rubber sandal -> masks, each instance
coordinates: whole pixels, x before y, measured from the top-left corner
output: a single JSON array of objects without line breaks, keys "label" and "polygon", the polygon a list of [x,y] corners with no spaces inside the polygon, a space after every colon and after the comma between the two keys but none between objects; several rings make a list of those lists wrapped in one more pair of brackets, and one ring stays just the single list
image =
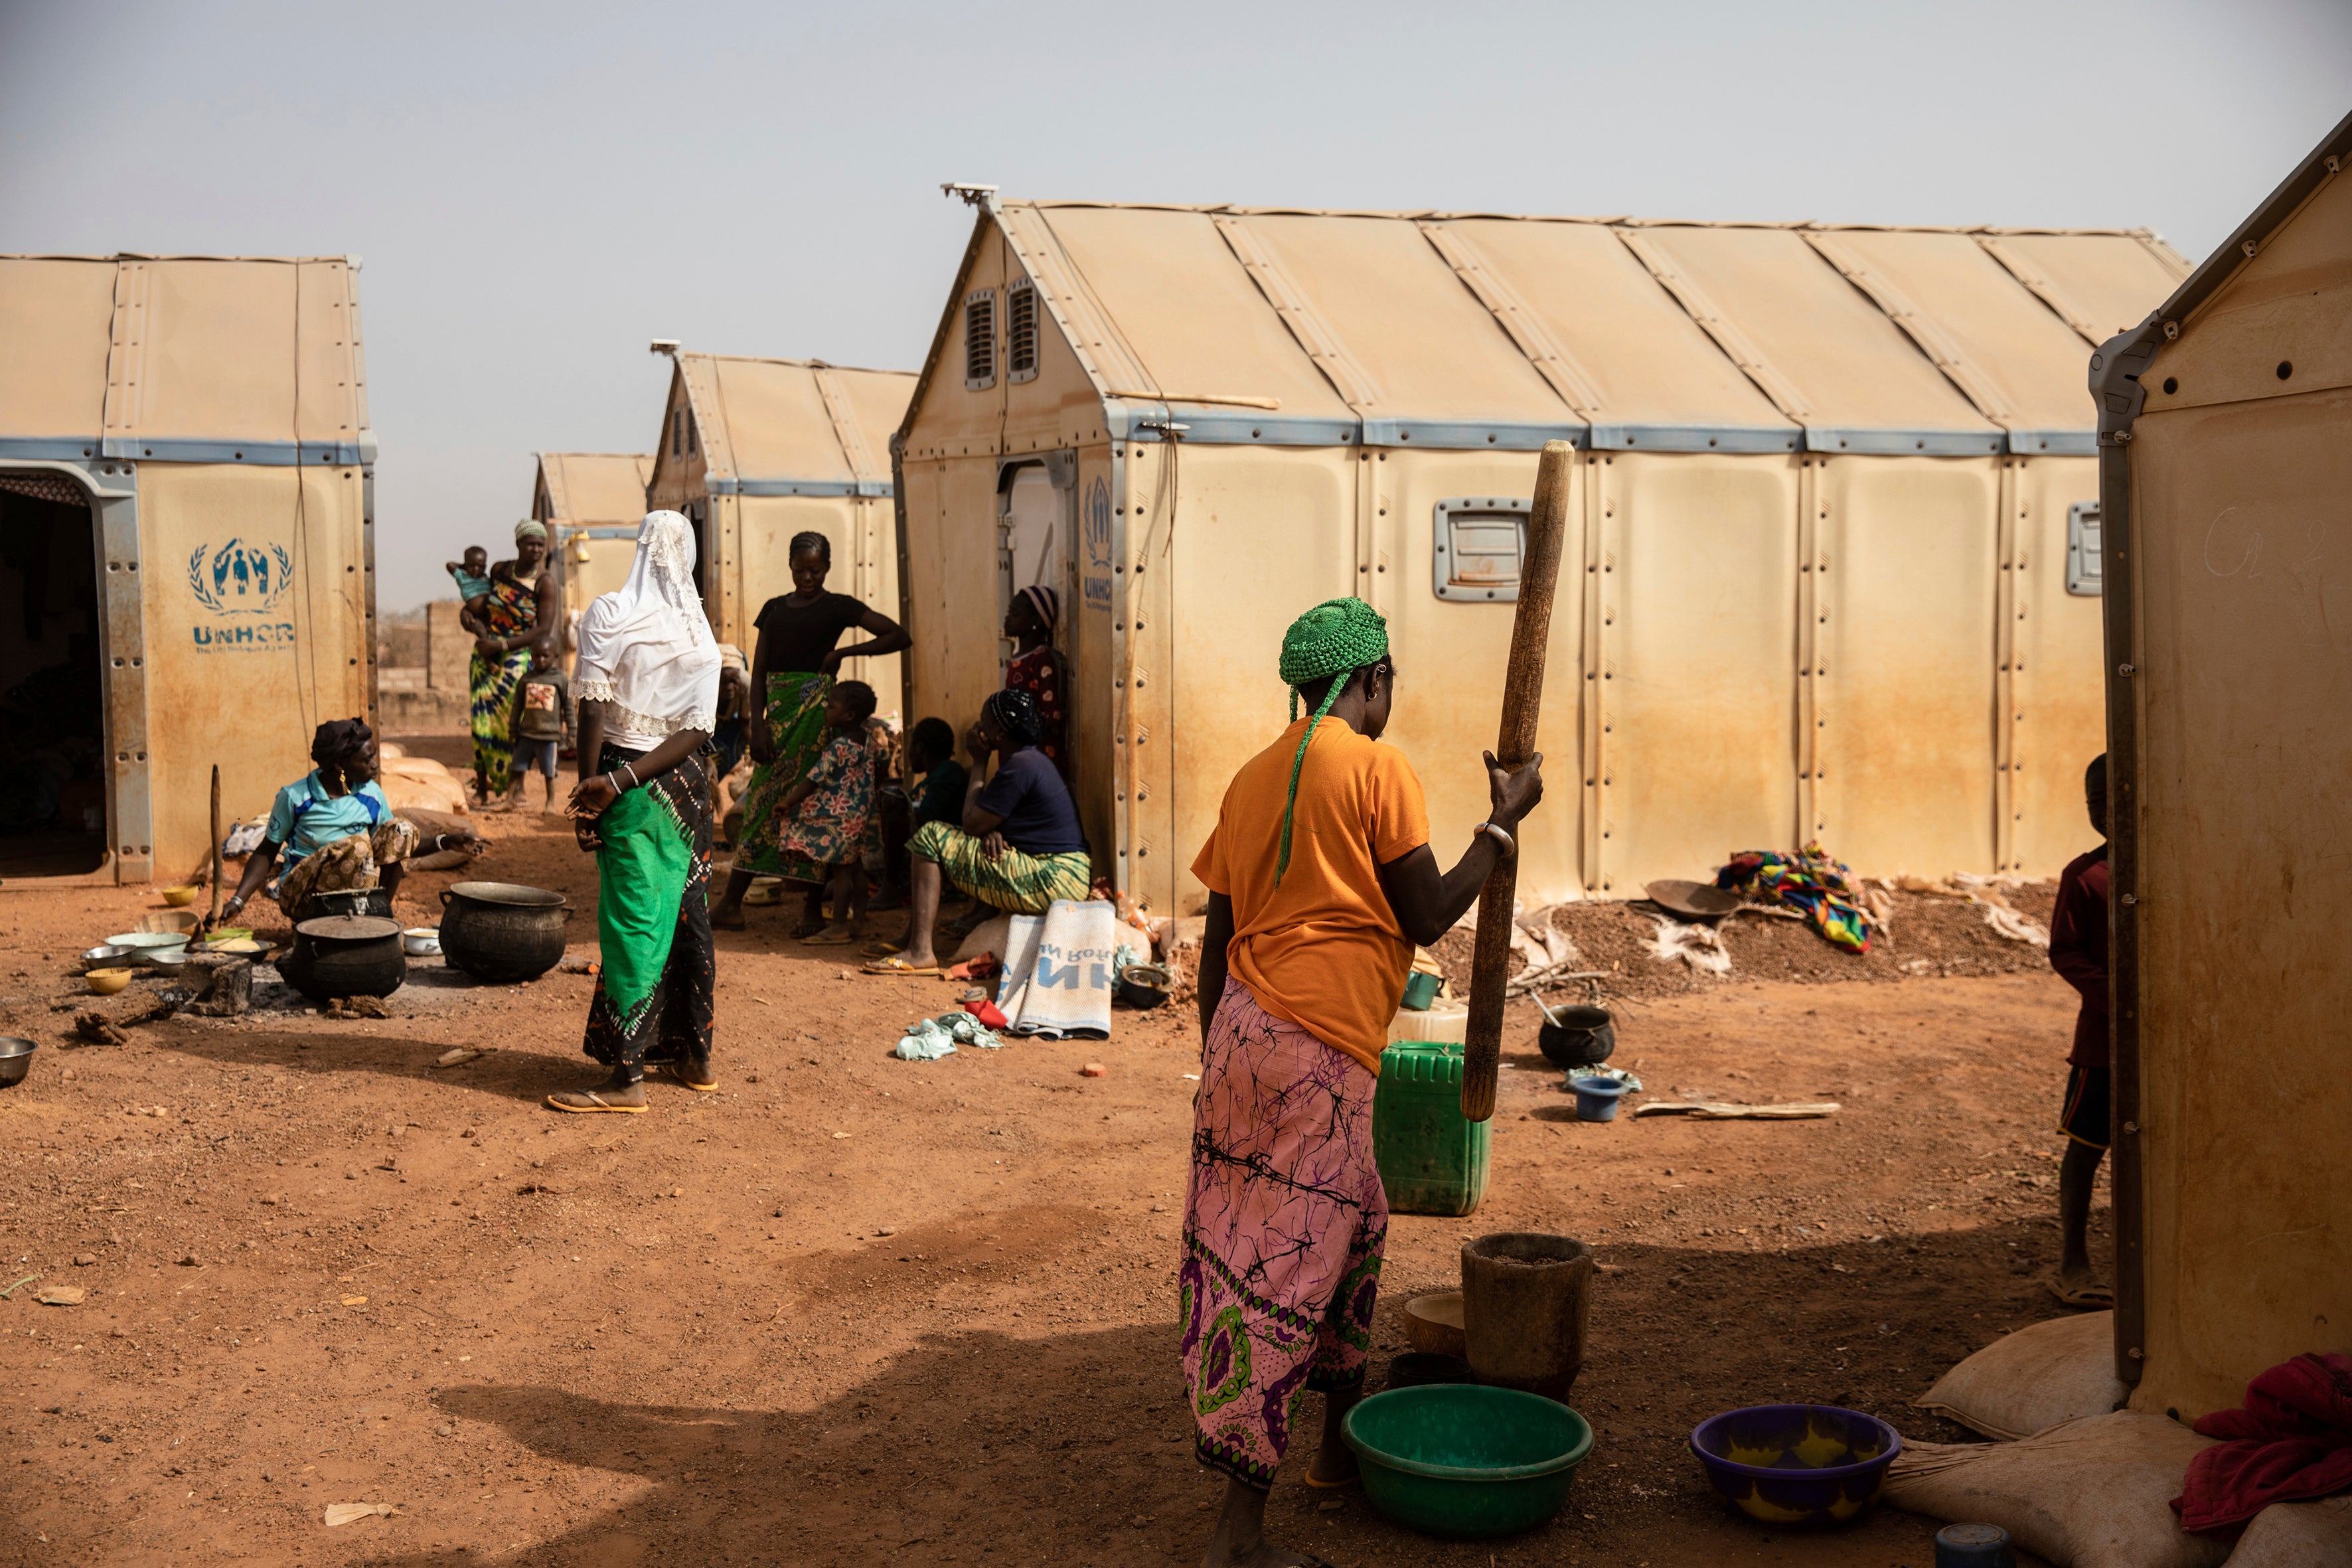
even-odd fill
[{"label": "rubber sandal", "polygon": [[1309,1489],[1319,1490],[1341,1490],[1360,1484],[1360,1471],[1340,1479],[1331,1480],[1319,1479],[1314,1475],[1311,1463],[1303,1479]]},{"label": "rubber sandal", "polygon": [[937,966],[920,967],[910,964],[903,956],[892,955],[866,963],[861,972],[869,975],[917,976],[937,978],[943,977],[944,972]]},{"label": "rubber sandal", "polygon": [[[546,1096],[545,1102],[549,1108],[569,1113],[616,1113],[632,1114],[644,1113],[648,1108],[644,1105],[626,1105],[609,1102],[594,1090],[554,1091]],[[577,1104],[566,1102],[568,1097],[588,1102]]]},{"label": "rubber sandal", "polygon": [[2095,1284],[2068,1289],[2053,1279],[2045,1281],[2046,1288],[2062,1304],[2079,1309],[2112,1309],[2116,1303],[2112,1287]]},{"label": "rubber sandal", "polygon": [[806,945],[824,946],[848,946],[859,940],[853,931],[835,935],[828,929],[803,940]]},{"label": "rubber sandal", "polygon": [[905,944],[883,941],[877,941],[868,943],[862,951],[863,956],[872,959],[880,959],[901,953],[905,951]]},{"label": "rubber sandal", "polygon": [[688,1062],[681,1058],[660,1064],[666,1072],[683,1086],[698,1092],[706,1093],[715,1092],[719,1087],[715,1077],[709,1076],[709,1069],[706,1064],[703,1070],[705,1076],[699,1079],[689,1074]]}]

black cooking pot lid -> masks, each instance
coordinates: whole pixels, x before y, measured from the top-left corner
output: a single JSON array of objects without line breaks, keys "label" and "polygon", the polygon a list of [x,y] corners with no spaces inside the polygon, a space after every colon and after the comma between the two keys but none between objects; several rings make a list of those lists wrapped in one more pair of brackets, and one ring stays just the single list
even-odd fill
[{"label": "black cooking pot lid", "polygon": [[559,892],[522,885],[484,881],[467,881],[455,884],[448,889],[452,896],[481,902],[535,908],[551,908],[564,904],[565,899]]},{"label": "black cooking pot lid", "polygon": [[297,932],[318,941],[363,941],[399,936],[403,929],[397,921],[387,918],[365,916],[333,916],[302,921],[296,927]]}]

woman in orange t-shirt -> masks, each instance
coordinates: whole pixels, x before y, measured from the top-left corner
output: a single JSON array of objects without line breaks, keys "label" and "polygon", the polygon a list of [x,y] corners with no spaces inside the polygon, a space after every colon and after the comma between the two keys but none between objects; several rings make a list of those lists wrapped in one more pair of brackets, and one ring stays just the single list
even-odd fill
[{"label": "woman in orange t-shirt", "polygon": [[1307,1475],[1310,1486],[1342,1486],[1356,1469],[1339,1430],[1363,1380],[1389,1212],[1371,1150],[1372,1104],[1380,1059],[1416,944],[1433,943],[1468,910],[1500,856],[1514,851],[1511,829],[1541,799],[1540,758],[1509,773],[1486,755],[1493,809],[1455,868],[1442,875],[1431,848],[1423,788],[1402,752],[1376,743],[1390,718],[1395,679],[1383,619],[1361,599],[1333,599],[1301,616],[1286,635],[1279,672],[1293,690],[1293,725],[1236,773],[1193,869],[1211,891],[1198,992],[1204,1044],[1180,1277],[1182,1352],[1200,1461],[1230,1476],[1226,1502],[1207,1555],[1210,1567],[1255,1560],[1262,1551],[1265,1500],[1290,1439],[1291,1411],[1302,1388],[1327,1393],[1321,1447]]}]

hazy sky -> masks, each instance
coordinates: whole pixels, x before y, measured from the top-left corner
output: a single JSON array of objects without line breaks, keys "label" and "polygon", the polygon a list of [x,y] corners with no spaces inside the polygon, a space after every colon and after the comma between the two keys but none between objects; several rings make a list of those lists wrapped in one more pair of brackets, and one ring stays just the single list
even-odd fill
[{"label": "hazy sky", "polygon": [[919,367],[970,226],[940,180],[996,182],[1010,195],[1249,204],[1944,223],[2152,226],[2200,259],[2352,104],[2352,0],[2209,0],[2209,4],[1721,5],[904,5],[172,4],[0,0],[0,251],[358,254],[375,432],[382,608],[399,609],[447,591],[438,565],[468,541],[496,543],[528,508],[534,450],[649,448],[667,379],[646,340],[673,335],[693,349]]}]

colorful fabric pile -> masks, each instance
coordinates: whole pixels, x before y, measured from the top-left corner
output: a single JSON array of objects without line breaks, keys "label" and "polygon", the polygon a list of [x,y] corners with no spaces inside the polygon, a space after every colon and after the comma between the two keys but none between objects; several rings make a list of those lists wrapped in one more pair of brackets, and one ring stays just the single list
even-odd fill
[{"label": "colorful fabric pile", "polygon": [[1716,887],[1760,901],[1780,903],[1801,910],[1831,942],[1858,953],[1868,952],[1873,934],[1871,916],[1862,902],[1862,889],[1845,866],[1831,858],[1816,840],[1792,855],[1778,851],[1752,851],[1738,853],[1716,876]]}]

